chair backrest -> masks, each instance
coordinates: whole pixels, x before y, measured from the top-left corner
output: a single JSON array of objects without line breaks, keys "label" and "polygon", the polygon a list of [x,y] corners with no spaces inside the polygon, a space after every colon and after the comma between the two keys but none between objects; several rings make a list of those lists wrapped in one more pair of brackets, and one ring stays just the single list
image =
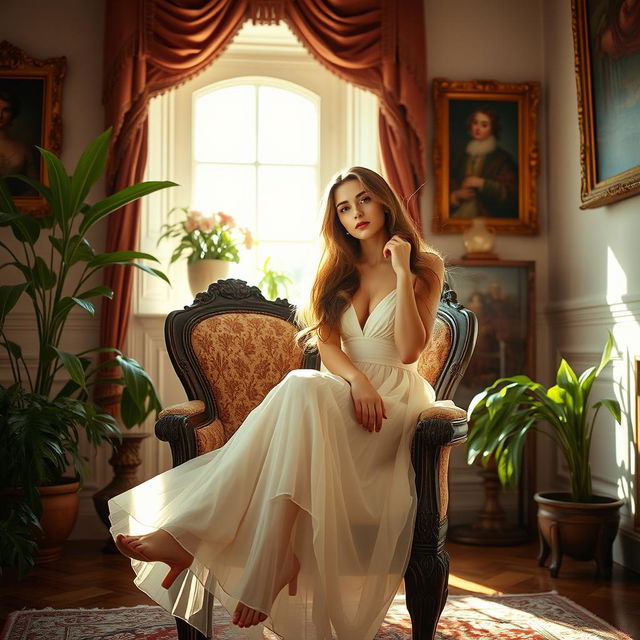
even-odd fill
[{"label": "chair backrest", "polygon": [[432,336],[429,343],[418,360],[418,371],[434,388],[437,400],[452,399],[456,389],[466,370],[473,353],[477,338],[477,319],[474,313],[458,302],[456,293],[445,282]]},{"label": "chair backrest", "polygon": [[315,368],[319,366],[317,353],[304,353],[295,343],[295,308],[285,300],[267,301],[256,286],[247,286],[246,281],[227,279],[211,284],[206,292],[198,293],[193,303],[181,310],[171,312],[165,322],[165,340],[169,356],[190,400],[199,399],[204,401],[207,409],[206,422],[218,418],[222,423],[226,440],[232,435],[248,414],[289,371],[298,368]]},{"label": "chair backrest", "polygon": [[[206,292],[198,293],[192,305],[170,313],[165,322],[165,339],[169,356],[190,400],[201,399],[207,408],[206,420],[220,419],[226,440],[232,435],[248,414],[289,371],[298,368],[319,368],[318,352],[304,352],[295,344],[295,308],[285,300],[267,301],[257,287],[249,286],[242,280],[228,279],[211,284]],[[467,366],[476,338],[475,315],[457,303],[455,293],[446,287],[439,309],[434,336],[419,361],[419,372],[434,386],[438,399],[450,398]]]}]

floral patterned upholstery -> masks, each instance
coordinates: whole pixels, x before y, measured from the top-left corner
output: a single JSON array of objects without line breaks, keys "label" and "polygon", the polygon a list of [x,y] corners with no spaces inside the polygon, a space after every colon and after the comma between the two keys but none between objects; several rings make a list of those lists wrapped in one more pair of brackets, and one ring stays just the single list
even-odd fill
[{"label": "floral patterned upholstery", "polygon": [[[192,348],[212,389],[219,413],[216,419],[196,430],[198,455],[222,447],[238,428],[250,411],[258,405],[269,391],[291,370],[302,367],[303,353],[294,343],[295,327],[283,319],[261,314],[236,312],[208,317],[196,325],[192,332]],[[418,360],[418,372],[434,385],[450,350],[451,330],[442,320],[437,319],[430,343]],[[439,471],[439,489],[442,521],[446,518],[448,502],[448,463],[451,447],[446,445],[440,452]],[[467,412],[444,400],[422,412],[419,419],[436,418],[451,420],[465,418]],[[182,410],[186,414],[196,413],[195,407],[189,407],[190,411]],[[199,401],[198,412],[204,410],[204,403]],[[184,404],[175,408],[186,409]]]},{"label": "floral patterned upholstery", "polygon": [[304,352],[294,344],[296,328],[285,320],[264,314],[235,312],[215,315],[206,318],[194,326],[191,336],[192,349],[211,388],[217,404],[217,421],[198,430],[199,445],[208,450],[220,446],[230,438],[251,410],[257,406],[271,389],[291,370],[302,367]]},{"label": "floral patterned upholstery", "polygon": [[428,345],[421,355],[418,361],[418,373],[434,386],[448,355],[451,348],[451,344],[452,336],[450,327],[438,317],[435,322],[431,338]]},{"label": "floral patterned upholstery", "polygon": [[219,419],[214,419],[213,421],[197,429],[195,434],[196,438],[198,455],[212,451],[224,445],[227,440],[224,427],[222,423]]}]

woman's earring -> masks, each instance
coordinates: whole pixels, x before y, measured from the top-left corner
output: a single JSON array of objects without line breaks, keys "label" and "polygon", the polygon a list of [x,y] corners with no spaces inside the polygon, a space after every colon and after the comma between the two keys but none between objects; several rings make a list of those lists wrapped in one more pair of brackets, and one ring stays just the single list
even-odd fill
[{"label": "woman's earring", "polygon": [[345,232],[346,236],[350,236],[351,235],[346,229]]}]

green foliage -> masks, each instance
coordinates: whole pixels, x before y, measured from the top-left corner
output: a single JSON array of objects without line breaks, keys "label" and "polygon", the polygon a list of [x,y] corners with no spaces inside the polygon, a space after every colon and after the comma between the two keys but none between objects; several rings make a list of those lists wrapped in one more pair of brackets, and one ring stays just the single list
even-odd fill
[{"label": "green foliage", "polygon": [[188,252],[187,259],[188,264],[205,259],[216,259],[238,263],[240,258],[238,247],[242,244],[247,248],[251,248],[253,241],[252,233],[246,228],[239,228],[232,216],[221,212],[209,215],[205,215],[198,211],[191,210],[187,207],[175,207],[168,212],[169,217],[178,210],[184,214],[184,219],[171,223],[164,224],[162,228],[163,232],[157,242],[167,239],[179,238],[180,242],[173,252],[170,261],[171,265]]},{"label": "green foliage", "polygon": [[16,567],[20,576],[24,576],[34,565],[33,555],[37,547],[36,535],[41,529],[38,518],[30,507],[23,502],[8,503],[8,501],[0,507],[0,577],[1,575],[1,567]]},{"label": "green foliage", "polygon": [[[43,197],[51,213],[46,217],[35,217],[18,210],[4,181],[0,179],[0,231],[4,240],[11,232],[16,242],[0,241],[0,250],[7,255],[0,269],[13,269],[13,284],[0,286],[0,347],[5,349],[13,381],[9,388],[0,388],[0,487],[19,487],[22,496],[11,510],[0,514],[1,562],[23,569],[30,567],[31,537],[20,537],[27,530],[32,531],[41,507],[36,486],[58,483],[68,465],[81,482],[87,470],[87,462],[78,452],[82,432],[95,447],[120,432],[116,420],[110,415],[99,410],[89,399],[91,388],[97,383],[100,370],[106,367],[119,367],[120,373],[107,381],[122,386],[122,423],[128,428],[140,423],[151,413],[161,408],[153,383],[139,364],[112,347],[97,348],[74,354],[63,351],[60,346],[69,313],[76,307],[94,317],[96,299],[113,297],[114,291],[103,285],[89,285],[89,280],[104,268],[114,265],[134,267],[169,282],[164,273],[137,260],[158,262],[154,256],[136,251],[96,252],[86,236],[96,224],[125,205],[143,196],[175,184],[171,182],[145,182],[132,185],[93,204],[85,202],[91,188],[105,171],[111,133],[110,128],[96,138],[82,154],[72,175],[68,174],[61,161],[49,151],[38,148],[46,166],[50,186],[21,175],[11,176],[30,185]],[[5,328],[7,317],[25,295],[30,301],[37,331],[37,367],[34,373],[27,365],[22,346],[8,338]],[[94,357],[102,352],[111,354],[109,360],[94,365]],[[63,386],[54,396],[54,382]]]},{"label": "green foliage", "polygon": [[548,389],[526,376],[515,376],[499,379],[473,398],[469,410],[469,419],[472,427],[467,443],[467,454],[469,465],[479,458],[485,467],[494,456],[501,483],[506,486],[516,483],[521,471],[523,450],[529,430],[539,430],[552,438],[560,449],[567,463],[570,475],[572,500],[578,502],[589,502],[592,495],[590,452],[595,421],[601,407],[605,407],[617,423],[621,422],[620,406],[616,400],[604,399],[590,405],[589,396],[594,382],[611,359],[613,337],[610,331],[599,365],[587,369],[578,377],[564,358],[558,368],[555,385]]},{"label": "green foliage", "polygon": [[[270,269],[269,265],[271,258],[267,257],[260,271],[263,275],[258,285],[265,297],[273,301],[278,297],[286,298],[288,295],[288,285],[294,282],[287,276],[285,272],[281,272]],[[279,293],[282,287],[282,294]]]}]

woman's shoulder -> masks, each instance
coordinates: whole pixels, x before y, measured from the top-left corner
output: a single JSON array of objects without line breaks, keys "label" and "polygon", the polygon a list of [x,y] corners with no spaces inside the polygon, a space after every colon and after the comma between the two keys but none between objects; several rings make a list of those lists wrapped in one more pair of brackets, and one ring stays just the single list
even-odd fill
[{"label": "woman's shoulder", "polygon": [[444,270],[444,261],[441,255],[436,251],[427,249],[426,251],[421,252],[422,261],[425,265],[435,270],[442,271]]},{"label": "woman's shoulder", "polygon": [[444,280],[445,267],[443,258],[437,251],[427,250],[420,253],[420,268],[418,272],[415,284],[417,290],[424,288],[430,290],[434,284],[441,286]]}]

